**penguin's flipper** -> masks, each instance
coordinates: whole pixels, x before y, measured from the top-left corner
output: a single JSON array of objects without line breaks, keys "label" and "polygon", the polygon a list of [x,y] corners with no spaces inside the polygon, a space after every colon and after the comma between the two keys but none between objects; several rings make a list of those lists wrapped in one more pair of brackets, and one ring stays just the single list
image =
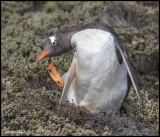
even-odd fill
[{"label": "penguin's flipper", "polygon": [[76,53],[73,58],[72,62],[68,71],[68,72],[67,76],[65,80],[65,84],[63,89],[61,98],[59,103],[59,107],[62,102],[63,104],[63,102],[66,97],[68,91],[71,83],[73,79],[75,76],[76,70],[76,66],[77,62]]},{"label": "penguin's flipper", "polygon": [[67,74],[68,76],[68,72],[69,71],[65,72],[62,76],[63,81],[65,82],[66,80]]},{"label": "penguin's flipper", "polygon": [[128,71],[128,73],[132,82],[134,88],[139,99],[141,105],[142,104],[144,106],[141,95],[140,94],[138,86],[134,73],[131,65],[127,54],[124,49],[123,45],[119,42],[118,41],[119,45],[118,43],[117,47],[120,53],[125,64]]}]

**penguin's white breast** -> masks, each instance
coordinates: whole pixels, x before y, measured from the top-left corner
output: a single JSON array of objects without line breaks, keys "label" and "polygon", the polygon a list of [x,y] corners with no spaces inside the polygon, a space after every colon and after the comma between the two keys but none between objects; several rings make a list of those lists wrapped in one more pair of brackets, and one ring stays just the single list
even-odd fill
[{"label": "penguin's white breast", "polygon": [[[116,84],[115,80],[120,77],[121,78],[121,72],[117,72],[120,73],[115,75],[115,73],[119,64],[116,55],[114,43],[114,39],[111,33],[102,30],[96,29],[87,29],[79,32],[73,35],[71,41],[72,46],[75,46],[76,48],[77,65],[76,66],[76,75],[71,87],[68,93],[68,98],[71,103],[72,101],[77,105],[86,105],[91,104],[96,106],[100,105],[96,102],[104,103],[105,104],[107,100],[116,93],[118,92],[116,91],[120,87],[116,89],[111,88]],[[112,95],[110,90],[116,90],[114,91],[112,91]],[[123,68],[118,69],[121,71],[123,69]],[[119,85],[122,83],[118,83],[117,85]],[[125,76],[125,74],[122,74],[123,75]]]},{"label": "penguin's white breast", "polygon": [[109,70],[110,69],[114,67],[113,64],[116,58],[116,54],[114,44],[114,39],[111,33],[102,30],[96,29],[87,29],[74,34],[71,40],[72,46],[73,44],[76,48],[76,52],[78,65],[78,68],[83,70],[84,71],[94,72],[95,71],[98,69],[104,70],[103,69],[103,65],[105,65],[105,70],[107,66]]}]

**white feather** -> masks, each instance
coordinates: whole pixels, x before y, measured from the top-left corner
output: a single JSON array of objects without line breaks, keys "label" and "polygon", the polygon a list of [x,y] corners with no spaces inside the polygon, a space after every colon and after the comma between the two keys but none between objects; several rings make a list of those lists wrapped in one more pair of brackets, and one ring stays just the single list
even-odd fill
[{"label": "white feather", "polygon": [[72,36],[71,43],[74,48],[75,45],[76,49],[77,60],[76,69],[76,73],[75,77],[72,82],[68,92],[67,97],[70,103],[74,103],[78,106],[93,106],[99,109],[104,110],[110,109],[114,111],[118,110],[122,104],[127,92],[127,70],[123,62],[121,66],[117,60],[113,36],[108,32],[102,30],[96,29],[87,29],[77,33]]},{"label": "white feather", "polygon": [[51,43],[52,43],[56,40],[56,36],[52,36],[48,38],[51,39]]}]

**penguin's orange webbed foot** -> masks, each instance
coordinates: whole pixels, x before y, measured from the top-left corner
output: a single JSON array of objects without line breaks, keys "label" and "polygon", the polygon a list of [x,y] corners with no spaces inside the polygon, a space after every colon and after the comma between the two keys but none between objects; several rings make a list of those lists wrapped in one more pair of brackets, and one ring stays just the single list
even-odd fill
[{"label": "penguin's orange webbed foot", "polygon": [[49,73],[51,77],[56,83],[59,87],[63,88],[64,86],[64,82],[58,73],[53,65],[53,63],[50,58],[48,60],[49,70],[50,68]]}]

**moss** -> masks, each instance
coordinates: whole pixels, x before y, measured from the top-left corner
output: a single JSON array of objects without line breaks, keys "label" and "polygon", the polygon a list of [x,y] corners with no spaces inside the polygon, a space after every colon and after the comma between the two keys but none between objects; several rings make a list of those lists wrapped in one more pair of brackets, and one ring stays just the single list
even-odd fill
[{"label": "moss", "polygon": [[157,89],[152,88],[152,94],[156,96],[157,97],[159,97],[159,90]]},{"label": "moss", "polygon": [[59,10],[59,8],[56,3],[57,2],[50,2],[52,1],[48,2],[44,5],[44,11],[48,13],[56,11],[62,12],[60,8]]},{"label": "moss", "polygon": [[[20,97],[19,98],[18,102],[15,100],[11,103],[15,102],[16,103],[17,102],[17,106],[9,105],[8,107],[4,106],[8,104],[3,103],[2,105],[4,109],[1,110],[2,114],[3,124],[7,123],[10,125],[8,130],[5,129],[1,132],[6,135],[21,135],[19,134],[27,135],[31,134],[32,135],[73,135],[77,133],[78,132],[82,132],[81,135],[91,135],[96,134],[92,131],[86,130],[82,128],[77,126],[73,123],[68,123],[69,121],[68,119],[60,118],[52,112],[50,111],[45,111],[47,110],[49,106],[38,96],[33,97],[33,95],[29,92],[34,92],[29,90],[24,92],[18,93],[17,92],[16,97]],[[42,93],[42,94],[47,96],[49,97],[50,96],[52,91],[46,91],[44,87]],[[25,103],[24,101],[24,96],[26,99]],[[26,110],[30,108],[30,112]],[[53,97],[50,97],[55,99],[54,95]],[[23,107],[25,104],[25,108]],[[31,100],[30,101],[30,102],[27,101]],[[40,105],[44,104],[43,105],[43,106]]]},{"label": "moss", "polygon": [[104,127],[104,134],[103,132],[102,136],[110,136],[111,134],[109,129],[106,125],[106,127]]},{"label": "moss", "polygon": [[131,89],[129,96],[127,99],[125,104],[123,105],[125,106],[127,110],[127,115],[128,113],[131,117],[139,119],[145,123],[147,124],[151,123],[155,125],[157,128],[159,125],[159,104],[158,102],[154,102],[153,99],[149,99],[148,92],[143,90],[141,92],[145,106],[143,107],[138,105],[138,103],[135,104],[136,101],[137,103],[137,98],[134,96],[133,89]]},{"label": "moss", "polygon": [[74,7],[80,3],[81,2],[72,2],[74,1],[64,2],[65,1],[61,2],[63,1],[57,2],[59,1],[54,2],[48,1],[50,2],[45,3],[44,7],[44,11],[48,13],[53,12],[61,12],[62,15],[64,10],[64,12],[71,12]]}]

